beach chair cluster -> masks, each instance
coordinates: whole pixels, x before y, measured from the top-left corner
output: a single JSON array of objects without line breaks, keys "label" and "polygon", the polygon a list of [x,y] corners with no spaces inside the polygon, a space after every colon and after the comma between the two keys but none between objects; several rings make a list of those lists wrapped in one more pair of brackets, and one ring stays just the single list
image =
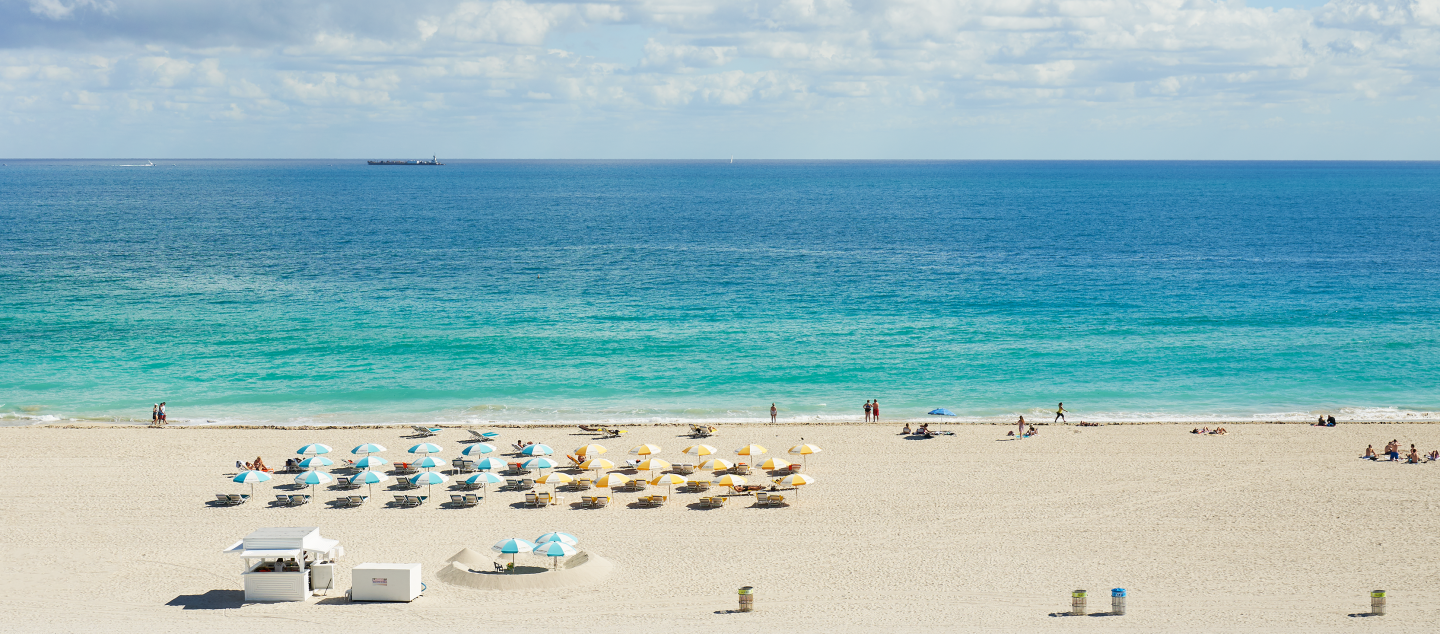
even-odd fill
[{"label": "beach chair cluster", "polygon": [[276,494],[276,504],[282,506],[296,506],[305,504],[310,501],[312,496],[307,494],[296,494],[292,495]]},{"label": "beach chair cluster", "polygon": [[450,496],[452,505],[458,507],[473,507],[479,504],[482,498],[474,494],[453,494]]},{"label": "beach chair cluster", "polygon": [[785,505],[785,498],[783,495],[761,492],[756,493],[756,505],[761,506],[781,506]]},{"label": "beach chair cluster", "polygon": [[369,497],[368,495],[355,495],[351,496],[341,496],[336,499],[336,506],[345,507],[349,508],[362,506],[368,501]]},{"label": "beach chair cluster", "polygon": [[415,432],[418,437],[429,437],[437,434],[443,429],[438,427],[428,427],[416,425],[411,427]]},{"label": "beach chair cluster", "polygon": [[216,494],[217,502],[223,505],[237,505],[246,502],[251,496],[248,494]]},{"label": "beach chair cluster", "polygon": [[546,507],[558,504],[559,500],[559,496],[553,496],[548,492],[539,492],[535,493],[525,493],[525,502],[526,506],[535,508],[542,507]]},{"label": "beach chair cluster", "polygon": [[656,507],[661,506],[668,500],[668,496],[662,495],[652,495],[648,496],[641,496],[638,500],[639,504],[644,507]]},{"label": "beach chair cluster", "polygon": [[428,500],[428,496],[424,495],[413,496],[411,495],[394,495],[394,505],[397,507],[408,508],[417,507],[423,505],[426,500]]},{"label": "beach chair cluster", "polygon": [[699,504],[704,508],[720,508],[728,504],[730,498],[722,496],[709,496],[705,497],[700,497]]},{"label": "beach chair cluster", "polygon": [[715,435],[719,432],[716,427],[707,425],[690,424],[691,436],[698,438],[707,438]]},{"label": "beach chair cluster", "polygon": [[687,489],[692,492],[696,492],[709,490],[713,485],[713,481],[709,479],[693,479],[691,480],[687,480],[685,485]]},{"label": "beach chair cluster", "polygon": [[601,508],[607,505],[610,501],[610,496],[581,496],[582,506],[589,508]]}]

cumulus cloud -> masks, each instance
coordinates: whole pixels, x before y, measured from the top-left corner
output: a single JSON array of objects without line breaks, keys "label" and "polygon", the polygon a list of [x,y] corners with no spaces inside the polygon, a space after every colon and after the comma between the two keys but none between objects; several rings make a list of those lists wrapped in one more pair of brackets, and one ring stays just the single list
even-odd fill
[{"label": "cumulus cloud", "polygon": [[[724,0],[623,0],[584,3],[462,0],[355,0],[344,7],[306,0],[221,0],[201,4],[171,0],[0,0],[0,114],[17,121],[54,107],[139,111],[137,104],[183,104],[185,111],[220,121],[265,121],[264,111],[294,121],[333,121],[423,109],[429,119],[566,107],[638,123],[659,114],[735,112],[757,117],[796,117],[815,112],[914,122],[992,122],[1024,110],[1123,108],[1160,122],[1176,112],[1285,106],[1319,113],[1337,99],[1424,102],[1440,83],[1440,0],[1334,0],[1315,10],[1253,8],[1238,0],[783,0],[764,4]],[[607,32],[619,54],[607,56],[560,44]]]}]

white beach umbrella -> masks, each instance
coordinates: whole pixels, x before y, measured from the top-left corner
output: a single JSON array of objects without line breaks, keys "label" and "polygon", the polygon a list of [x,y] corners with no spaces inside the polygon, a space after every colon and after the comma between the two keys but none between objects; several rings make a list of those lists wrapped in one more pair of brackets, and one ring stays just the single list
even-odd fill
[{"label": "white beach umbrella", "polygon": [[470,484],[478,484],[482,485],[482,489],[488,498],[488,484],[495,483],[500,483],[504,482],[503,478],[493,473],[487,471],[483,471],[467,477],[464,481]]},{"label": "white beach umbrella", "polygon": [[750,444],[736,450],[736,455],[754,457],[767,452],[766,448],[762,446],[754,444]]},{"label": "white beach umbrella", "polygon": [[330,453],[333,449],[327,445],[317,443],[313,443],[304,446],[297,450],[297,454],[302,455],[316,455]]},{"label": "white beach umbrella", "polygon": [[636,465],[636,470],[643,471],[652,472],[656,470],[670,469],[673,465],[665,460],[657,458],[650,458]]},{"label": "white beach umbrella", "polygon": [[667,488],[667,496],[671,494],[673,486],[678,485],[684,485],[687,481],[684,477],[676,474],[662,474],[648,482],[652,485],[666,484]]},{"label": "white beach umbrella", "polygon": [[305,469],[309,470],[333,465],[334,461],[326,457],[317,455],[306,458],[300,461],[300,466]]},{"label": "white beach umbrella", "polygon": [[602,445],[592,443],[575,449],[574,451],[575,455],[584,458],[592,458],[595,456],[606,453],[608,450]]},{"label": "white beach umbrella", "polygon": [[524,553],[531,553],[535,548],[535,544],[526,540],[519,538],[508,538],[501,541],[492,546],[492,550],[504,554],[512,554],[512,567],[515,559],[514,555]]},{"label": "white beach umbrella", "polygon": [[821,452],[823,449],[811,444],[802,444],[790,448],[787,452],[793,455],[802,455],[802,461],[806,461],[809,455]]},{"label": "white beach umbrella", "polygon": [[448,477],[443,474],[436,472],[427,471],[417,474],[409,479],[414,486],[427,485],[427,495],[431,494],[431,487],[435,484],[440,484],[448,481]]},{"label": "white beach umbrella", "polygon": [[789,468],[793,464],[782,458],[776,457],[771,457],[761,464],[760,467],[767,470],[781,470]]},{"label": "white beach umbrella", "polygon": [[555,468],[558,464],[555,460],[542,456],[533,458],[524,462],[522,466],[527,469],[537,469],[539,470]]},{"label": "white beach umbrella", "polygon": [[386,451],[387,449],[381,445],[373,443],[367,443],[355,447],[351,451],[352,454],[359,455],[367,455]]},{"label": "white beach umbrella", "polygon": [[314,470],[310,470],[296,476],[295,481],[298,484],[311,486],[312,492],[312,498],[314,493],[314,486],[321,484],[327,484],[333,481],[333,477],[324,472]]},{"label": "white beach umbrella", "polygon": [[724,471],[733,467],[735,463],[722,459],[715,458],[701,463],[698,468],[701,470],[710,471]]},{"label": "white beach umbrella", "polygon": [[540,535],[534,542],[538,545],[549,542],[557,541],[565,543],[573,546],[578,544],[578,538],[571,534],[557,531],[553,531]]},{"label": "white beach umbrella", "polygon": [[631,449],[630,452],[633,455],[641,455],[648,456],[660,453],[662,451],[660,447],[652,444],[642,444]]},{"label": "white beach umbrella", "polygon": [[429,454],[437,454],[442,452],[442,448],[433,443],[420,443],[408,449],[408,453],[424,455]]},{"label": "white beach umbrella", "polygon": [[427,455],[416,461],[414,465],[424,469],[428,469],[444,465],[445,461],[443,459]]},{"label": "white beach umbrella", "polygon": [[554,449],[544,444],[533,444],[525,447],[519,452],[521,455],[528,456],[545,456],[554,454]]},{"label": "white beach umbrella", "polygon": [[497,450],[494,446],[484,443],[477,443],[475,444],[471,444],[461,451],[462,455],[474,457],[495,452]]},{"label": "white beach umbrella", "polygon": [[798,501],[798,491],[801,486],[807,485],[812,483],[816,480],[809,475],[801,474],[790,474],[779,481],[780,486],[790,486],[796,488],[796,495]]},{"label": "white beach umbrella", "polygon": [[381,456],[375,455],[367,455],[354,463],[358,468],[365,469],[382,466],[389,463],[389,460]]},{"label": "white beach umbrella", "polygon": [[[354,482],[366,484],[369,491],[373,496],[373,485],[390,480],[390,476],[382,472],[379,472],[366,470],[351,479]],[[365,459],[376,458],[380,458],[377,456],[369,456]]]},{"label": "white beach umbrella", "polygon": [[558,494],[558,484],[573,482],[574,478],[568,474],[557,472],[553,472],[542,476],[536,480],[537,483],[544,484],[548,483],[554,485],[554,492]]},{"label": "white beach umbrella", "polygon": [[551,541],[536,545],[532,553],[553,558],[555,562],[554,568],[558,570],[558,566],[559,558],[573,555],[579,552],[572,546],[562,541]]},{"label": "white beach umbrella", "polygon": [[508,469],[508,465],[502,460],[493,457],[489,457],[479,461],[476,465],[477,470],[486,471],[498,469],[504,470]]},{"label": "white beach umbrella", "polygon": [[581,464],[580,467],[585,470],[595,470],[598,478],[598,471],[604,469],[611,469],[615,468],[615,464],[610,460],[602,458],[593,458]]},{"label": "white beach umbrella", "polygon": [[683,449],[683,453],[700,457],[716,454],[718,451],[716,447],[704,444],[697,444]]},{"label": "white beach umbrella", "polygon": [[237,474],[232,480],[237,483],[248,483],[252,485],[252,498],[254,494],[254,484],[258,482],[265,482],[273,479],[270,475],[262,471],[252,470],[247,470]]}]

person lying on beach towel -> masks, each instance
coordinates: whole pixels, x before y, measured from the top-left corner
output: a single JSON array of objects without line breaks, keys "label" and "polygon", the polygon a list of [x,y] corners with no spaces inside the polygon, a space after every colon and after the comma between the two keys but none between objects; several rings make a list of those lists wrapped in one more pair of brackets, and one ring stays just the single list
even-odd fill
[{"label": "person lying on beach towel", "polygon": [[1222,427],[1218,427],[1210,433],[1217,435],[1225,435],[1229,433]]},{"label": "person lying on beach towel", "polygon": [[1435,461],[1440,460],[1440,450],[1433,451],[1427,456],[1430,461]]}]

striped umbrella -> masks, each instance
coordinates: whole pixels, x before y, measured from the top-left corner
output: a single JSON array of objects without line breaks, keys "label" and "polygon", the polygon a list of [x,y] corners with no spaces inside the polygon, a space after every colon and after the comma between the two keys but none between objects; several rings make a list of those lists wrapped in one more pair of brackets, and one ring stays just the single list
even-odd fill
[{"label": "striped umbrella", "polygon": [[672,467],[671,463],[659,458],[651,458],[639,463],[636,467],[637,470],[651,472],[658,470],[668,469]]},{"label": "striped umbrella", "polygon": [[[354,482],[366,484],[371,494],[373,495],[373,485],[384,482],[390,479],[390,476],[382,472],[379,472],[366,470],[351,479]],[[367,456],[367,460],[373,458],[380,458],[377,456]]]},{"label": "striped umbrella", "polygon": [[561,541],[552,541],[540,544],[534,548],[533,552],[538,555],[548,556],[554,559],[555,563],[555,567],[558,571],[558,566],[559,558],[576,554],[577,550],[572,546]]},{"label": "striped umbrella", "polygon": [[601,469],[613,469],[615,466],[613,462],[607,459],[599,458],[593,458],[586,461],[580,465],[583,470],[595,470],[597,478]]},{"label": "striped umbrella", "polygon": [[487,471],[484,471],[473,475],[463,480],[470,484],[481,484],[483,489],[488,496],[488,484],[493,483],[500,483],[504,482],[503,478]]},{"label": "striped umbrella", "polygon": [[727,471],[735,465],[727,460],[717,458],[703,462],[699,467],[700,470],[717,471]]},{"label": "striped umbrella", "polygon": [[311,486],[312,490],[312,498],[314,493],[314,486],[321,484],[326,484],[332,482],[333,478],[327,473],[314,470],[309,470],[295,477],[295,482],[298,484]]},{"label": "striped umbrella", "polygon": [[717,480],[717,485],[719,486],[735,488],[746,484],[746,479],[740,476],[731,474],[727,474]]},{"label": "striped umbrella", "polygon": [[583,458],[591,458],[597,455],[606,453],[608,450],[600,444],[587,444],[587,445],[574,449],[575,454]]},{"label": "striped umbrella", "polygon": [[301,460],[299,465],[303,468],[312,470],[320,467],[324,467],[333,465],[334,461],[326,457],[317,455]]},{"label": "striped umbrella", "polygon": [[355,447],[351,451],[352,454],[361,455],[365,455],[382,452],[387,450],[384,446],[373,443],[367,443]]},{"label": "striped umbrella", "polygon": [[476,465],[477,470],[486,471],[497,469],[503,470],[508,469],[508,465],[502,460],[492,457],[491,457],[480,460]]},{"label": "striped umbrella", "polygon": [[578,544],[578,538],[571,534],[560,532],[549,532],[538,537],[534,542],[538,545],[548,542],[561,542],[573,546]]},{"label": "striped umbrella", "polygon": [[316,455],[328,453],[332,452],[332,448],[326,445],[317,443],[313,443],[304,446],[297,450],[297,454],[302,455]]},{"label": "striped umbrella", "polygon": [[356,467],[363,469],[369,469],[373,467],[378,467],[390,463],[387,459],[381,456],[373,455],[368,455],[356,462]]},{"label": "striped umbrella", "polygon": [[737,455],[753,457],[767,452],[765,447],[753,444],[751,444],[736,450]]},{"label": "striped umbrella", "polygon": [[514,555],[521,553],[530,553],[534,551],[536,544],[520,538],[509,538],[498,542],[492,546],[492,550],[504,554],[512,554],[512,567],[515,559]]},{"label": "striped umbrella", "polygon": [[766,460],[760,467],[767,470],[781,470],[786,469],[791,466],[791,463],[781,458],[773,457]]},{"label": "striped umbrella", "polygon": [[555,460],[541,456],[533,458],[524,462],[521,466],[527,469],[535,469],[540,470],[547,469],[551,469],[559,465]]},{"label": "striped umbrella", "polygon": [[262,471],[252,470],[247,470],[237,474],[232,480],[237,483],[250,483],[252,486],[252,498],[254,495],[254,484],[258,482],[265,482],[273,479],[270,475]]},{"label": "striped umbrella", "polygon": [[422,485],[427,485],[427,496],[431,493],[430,487],[436,484],[441,484],[448,481],[448,477],[443,474],[436,472],[426,471],[415,475],[410,478],[410,482],[416,486]]},{"label": "striped umbrella", "polygon": [[419,468],[428,469],[444,465],[446,463],[443,459],[427,455],[418,460],[413,464]]},{"label": "striped umbrella", "polygon": [[475,444],[471,444],[461,451],[461,454],[467,456],[479,456],[479,455],[492,453],[497,450],[494,446],[484,443],[477,443]]},{"label": "striped umbrella", "polygon": [[660,447],[652,444],[643,444],[631,449],[630,452],[633,455],[643,455],[647,456],[656,454],[662,451]]},{"label": "striped umbrella", "polygon": [[811,444],[802,444],[790,448],[788,451],[789,454],[802,456],[802,462],[806,460],[809,455],[821,452],[823,449]]},{"label": "striped umbrella", "polygon": [[815,482],[813,477],[803,474],[792,474],[785,477],[779,481],[779,485],[786,486],[795,487],[797,500],[798,502],[798,493],[799,487]]},{"label": "striped umbrella", "polygon": [[546,444],[535,444],[524,447],[520,452],[521,455],[528,456],[539,456],[554,455],[554,450]]},{"label": "striped umbrella", "polygon": [[632,479],[628,475],[617,473],[608,473],[595,481],[594,484],[597,488],[619,488],[624,486]]},{"label": "striped umbrella", "polygon": [[651,485],[658,485],[663,484],[667,485],[667,496],[670,494],[674,485],[684,485],[686,481],[685,477],[675,474],[663,474],[649,481]]},{"label": "striped umbrella", "polygon": [[698,457],[702,457],[715,454],[718,450],[713,446],[702,444],[698,444],[684,448],[682,453],[694,455]]},{"label": "striped umbrella", "polygon": [[431,443],[420,443],[408,449],[407,451],[412,454],[434,454],[441,453],[442,449],[438,445]]},{"label": "striped umbrella", "polygon": [[536,482],[542,484],[548,483],[554,485],[554,492],[558,494],[558,484],[573,482],[574,478],[568,474],[555,472],[538,477]]}]

